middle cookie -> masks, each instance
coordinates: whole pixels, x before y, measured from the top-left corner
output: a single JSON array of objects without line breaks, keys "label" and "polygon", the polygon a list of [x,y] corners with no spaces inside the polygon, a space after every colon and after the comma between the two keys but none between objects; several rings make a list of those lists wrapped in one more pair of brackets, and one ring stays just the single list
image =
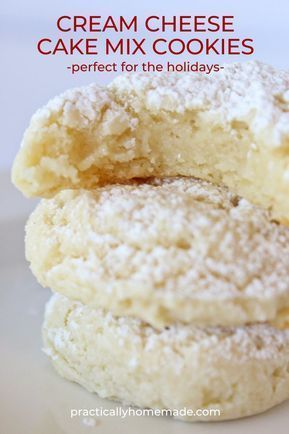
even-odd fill
[{"label": "middle cookie", "polygon": [[241,325],[249,322],[276,321],[289,306],[289,229],[270,221],[269,213],[228,192],[225,188],[217,187],[207,182],[189,178],[173,178],[120,185],[112,185],[94,190],[67,190],[61,192],[51,199],[42,200],[28,221],[26,232],[26,254],[33,272],[41,284],[74,300],[111,311],[114,315],[135,316],[158,328],[177,322],[205,325]]}]

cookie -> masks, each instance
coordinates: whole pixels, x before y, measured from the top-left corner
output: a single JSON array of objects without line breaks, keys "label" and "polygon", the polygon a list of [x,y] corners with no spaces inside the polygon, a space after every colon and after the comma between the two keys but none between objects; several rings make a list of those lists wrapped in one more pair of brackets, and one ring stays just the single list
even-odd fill
[{"label": "cookie", "polygon": [[155,179],[123,185],[114,185],[92,190],[72,190],[62,191],[53,198],[42,200],[30,218],[26,228],[26,256],[36,277],[41,284],[72,299],[91,306],[111,310],[114,315],[137,317],[158,328],[177,322],[205,325],[241,325],[249,322],[266,321],[275,321],[289,305],[289,229],[270,220],[269,213],[232,194],[225,188],[217,187],[208,182],[189,178]]},{"label": "cookie", "polygon": [[[289,394],[289,331],[278,330],[266,324],[253,325],[237,328],[203,328],[185,325],[174,326],[158,331],[138,320],[124,317],[116,318],[100,309],[96,310],[55,294],[47,305],[43,330],[44,350],[61,376],[80,384],[90,391],[95,392],[101,397],[120,401],[124,403],[146,408],[171,409],[174,416],[190,421],[234,419],[258,413],[266,410],[288,398]],[[193,414],[181,414],[184,408],[192,410]],[[193,416],[198,409],[203,409],[197,418]]]},{"label": "cookie", "polygon": [[24,136],[22,145],[13,167],[13,182],[27,196],[51,196],[61,189],[74,188],[92,188],[98,185],[127,180],[137,177],[190,175],[228,186],[233,191],[243,197],[272,211],[276,219],[289,223],[289,204],[287,199],[289,186],[289,159],[288,150],[289,124],[289,74],[257,62],[227,64],[221,71],[209,75],[198,73],[130,74],[116,78],[108,87],[102,88],[95,84],[85,87],[70,90],[52,100],[35,114]]}]

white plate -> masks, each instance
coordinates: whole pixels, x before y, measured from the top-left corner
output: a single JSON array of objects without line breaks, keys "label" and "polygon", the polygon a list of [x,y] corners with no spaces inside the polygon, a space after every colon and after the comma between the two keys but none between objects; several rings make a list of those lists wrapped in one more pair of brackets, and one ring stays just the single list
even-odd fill
[{"label": "white plate", "polygon": [[103,434],[122,433],[196,434],[205,434],[209,433],[220,434],[241,434],[245,432],[267,434],[288,432],[289,412],[289,402],[285,403],[261,415],[230,422],[204,423],[185,423],[162,417],[129,417],[122,419],[115,417],[104,417],[88,419],[77,417],[71,419],[70,414],[71,409],[117,408],[118,404],[103,400],[86,391],[76,384],[70,383],[61,378],[55,373],[46,356],[42,353],[40,332],[44,305],[50,295],[49,291],[42,288],[35,281],[24,258],[24,225],[28,214],[35,204],[25,199],[10,185],[7,175],[1,175],[0,180],[0,240],[1,244],[0,257],[0,277],[1,281],[0,298],[0,334],[1,340],[0,379],[0,434],[78,434],[96,432]]}]

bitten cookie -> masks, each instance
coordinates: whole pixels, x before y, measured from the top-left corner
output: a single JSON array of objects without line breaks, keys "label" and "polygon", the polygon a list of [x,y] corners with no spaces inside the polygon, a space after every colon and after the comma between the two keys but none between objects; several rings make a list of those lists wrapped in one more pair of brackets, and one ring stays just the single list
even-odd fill
[{"label": "bitten cookie", "polygon": [[201,409],[215,409],[220,411],[220,415],[192,417],[183,417],[187,420],[215,420],[239,418],[264,411],[288,398],[289,394],[289,332],[277,330],[265,324],[234,328],[204,328],[181,325],[158,331],[138,320],[123,317],[117,318],[100,310],[95,310],[59,295],[54,295],[47,306],[43,330],[44,348],[58,372],[64,377],[78,383],[103,398],[107,398],[142,407],[179,410],[185,407],[194,411]]},{"label": "bitten cookie", "polygon": [[209,75],[198,73],[131,74],[118,77],[106,89],[93,84],[86,87],[70,90],[52,100],[35,114],[24,136],[22,145],[13,167],[13,182],[25,195],[47,197],[64,188],[92,188],[98,185],[139,177],[187,175],[205,179],[218,184],[224,184],[241,196],[272,211],[276,219],[289,223],[289,154],[288,150],[289,130],[289,73],[277,71],[273,67],[257,62],[246,62],[226,65],[221,71]]},{"label": "bitten cookie", "polygon": [[92,306],[111,310],[114,315],[137,317],[159,328],[177,322],[205,325],[237,325],[265,320],[275,321],[289,305],[289,229],[270,221],[269,214],[221,188],[204,181],[188,178],[170,179],[158,179],[126,185],[114,185],[90,191],[63,191],[51,199],[42,200],[30,218],[26,228],[26,256],[31,264],[31,269],[41,284],[72,299]]}]

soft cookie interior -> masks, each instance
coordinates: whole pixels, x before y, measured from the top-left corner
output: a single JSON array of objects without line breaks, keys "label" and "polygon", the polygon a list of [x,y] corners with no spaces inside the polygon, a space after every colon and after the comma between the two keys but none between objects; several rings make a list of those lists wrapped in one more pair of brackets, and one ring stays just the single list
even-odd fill
[{"label": "soft cookie interior", "polygon": [[139,177],[184,175],[197,177],[228,186],[233,191],[250,200],[271,210],[275,218],[288,223],[289,207],[287,196],[289,185],[289,162],[288,143],[289,131],[288,74],[279,72],[268,66],[255,62],[242,64],[226,65],[224,71],[207,76],[202,74],[134,75],[117,78],[108,88],[100,88],[96,85],[70,90],[55,99],[35,114],[25,134],[22,147],[16,159],[13,170],[13,182],[28,196],[50,196],[64,188],[90,188],[103,184]]}]

